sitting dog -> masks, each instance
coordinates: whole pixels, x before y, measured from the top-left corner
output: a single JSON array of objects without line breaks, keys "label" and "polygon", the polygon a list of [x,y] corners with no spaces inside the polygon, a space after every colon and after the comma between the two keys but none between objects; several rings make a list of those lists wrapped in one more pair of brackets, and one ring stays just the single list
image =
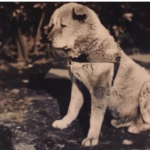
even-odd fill
[{"label": "sitting dog", "polygon": [[138,133],[150,129],[150,75],[146,71],[146,70],[137,64],[123,52],[114,39],[100,22],[96,14],[92,10],[85,6],[74,3],[67,3],[55,11],[50,20],[49,26],[51,30],[48,36],[49,44],[50,42],[53,48],[64,49],[68,53],[69,63],[68,67],[72,83],[71,101],[68,110],[67,115],[60,120],[57,120],[51,125],[55,128],[63,129],[68,127],[77,116],[84,102],[82,93],[78,84],[79,82],[84,84],[88,90],[91,96],[91,104],[90,127],[86,138],[82,142],[82,146],[92,146],[97,145],[105,112],[107,108],[111,113],[114,119],[110,121],[115,128],[124,127],[128,127],[128,132],[133,133]]}]

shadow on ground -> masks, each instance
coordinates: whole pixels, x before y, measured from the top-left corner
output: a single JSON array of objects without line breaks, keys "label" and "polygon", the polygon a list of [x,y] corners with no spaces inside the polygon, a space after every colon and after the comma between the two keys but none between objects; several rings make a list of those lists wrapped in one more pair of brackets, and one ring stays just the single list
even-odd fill
[{"label": "shadow on ground", "polygon": [[[30,76],[30,81],[29,88],[38,89],[40,88],[45,90],[46,91],[56,99],[58,104],[61,117],[61,118],[65,116],[67,112],[70,100],[71,94],[71,81],[68,79],[47,79],[43,78],[43,75],[41,75],[37,78],[33,77],[35,76]],[[79,114],[78,119],[81,126],[83,130],[85,136],[87,133],[87,131],[89,127],[89,123],[90,109],[90,96],[86,88],[84,87],[82,87],[82,90],[84,94],[84,99],[86,100]]]}]

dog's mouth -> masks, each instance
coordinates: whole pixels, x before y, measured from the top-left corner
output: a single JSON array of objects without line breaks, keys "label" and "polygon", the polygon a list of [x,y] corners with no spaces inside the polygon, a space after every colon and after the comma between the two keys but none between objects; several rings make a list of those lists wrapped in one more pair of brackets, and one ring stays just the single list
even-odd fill
[{"label": "dog's mouth", "polygon": [[64,48],[53,47],[57,50],[62,50],[66,53],[68,54],[71,50],[71,48],[62,47]]},{"label": "dog's mouth", "polygon": [[72,50],[70,49],[65,49],[65,53],[69,54],[68,53]]},{"label": "dog's mouth", "polygon": [[66,47],[60,48],[63,50],[67,53],[71,51],[71,48],[69,48],[65,46]]},{"label": "dog's mouth", "polygon": [[53,47],[51,43],[51,42],[48,41],[48,47],[53,48],[57,50],[62,50],[66,52],[67,53],[69,53],[71,50],[71,48],[66,47],[68,46],[60,47]]}]

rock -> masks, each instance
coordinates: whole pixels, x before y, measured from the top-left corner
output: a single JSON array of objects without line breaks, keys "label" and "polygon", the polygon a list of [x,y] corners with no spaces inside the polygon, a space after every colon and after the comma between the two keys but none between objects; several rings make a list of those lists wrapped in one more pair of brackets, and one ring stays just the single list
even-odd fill
[{"label": "rock", "polygon": [[22,80],[23,83],[29,83],[29,80]]},{"label": "rock", "polygon": [[31,64],[29,64],[28,67],[29,68],[33,67],[33,65]]},{"label": "rock", "polygon": [[13,94],[18,94],[19,93],[19,89],[12,89],[11,92]]},{"label": "rock", "polygon": [[34,145],[23,143],[19,143],[15,145],[14,146],[15,150],[35,150],[35,149]]},{"label": "rock", "polygon": [[129,140],[125,139],[124,141],[123,139],[123,144],[126,145],[131,145],[133,142]]}]

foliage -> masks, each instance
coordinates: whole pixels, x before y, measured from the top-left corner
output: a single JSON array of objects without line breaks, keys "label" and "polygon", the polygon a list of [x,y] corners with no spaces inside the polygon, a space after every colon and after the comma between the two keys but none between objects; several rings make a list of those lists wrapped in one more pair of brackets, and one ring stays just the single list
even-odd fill
[{"label": "foliage", "polygon": [[[64,4],[64,2],[6,2],[0,2],[0,54],[14,60],[30,62],[35,58],[40,55],[44,55],[44,53],[47,49],[47,39],[46,39],[48,32],[48,25],[50,17],[54,10]],[[124,50],[128,53],[135,53],[137,52],[146,53],[150,52],[150,41],[149,43],[150,35],[150,23],[149,19],[150,13],[149,9],[150,7],[150,3],[148,2],[139,3],[139,2],[134,3],[128,2],[82,2],[82,4],[86,5],[91,8],[96,12],[100,19],[102,23],[111,33],[115,38],[115,40],[119,42]]]}]

